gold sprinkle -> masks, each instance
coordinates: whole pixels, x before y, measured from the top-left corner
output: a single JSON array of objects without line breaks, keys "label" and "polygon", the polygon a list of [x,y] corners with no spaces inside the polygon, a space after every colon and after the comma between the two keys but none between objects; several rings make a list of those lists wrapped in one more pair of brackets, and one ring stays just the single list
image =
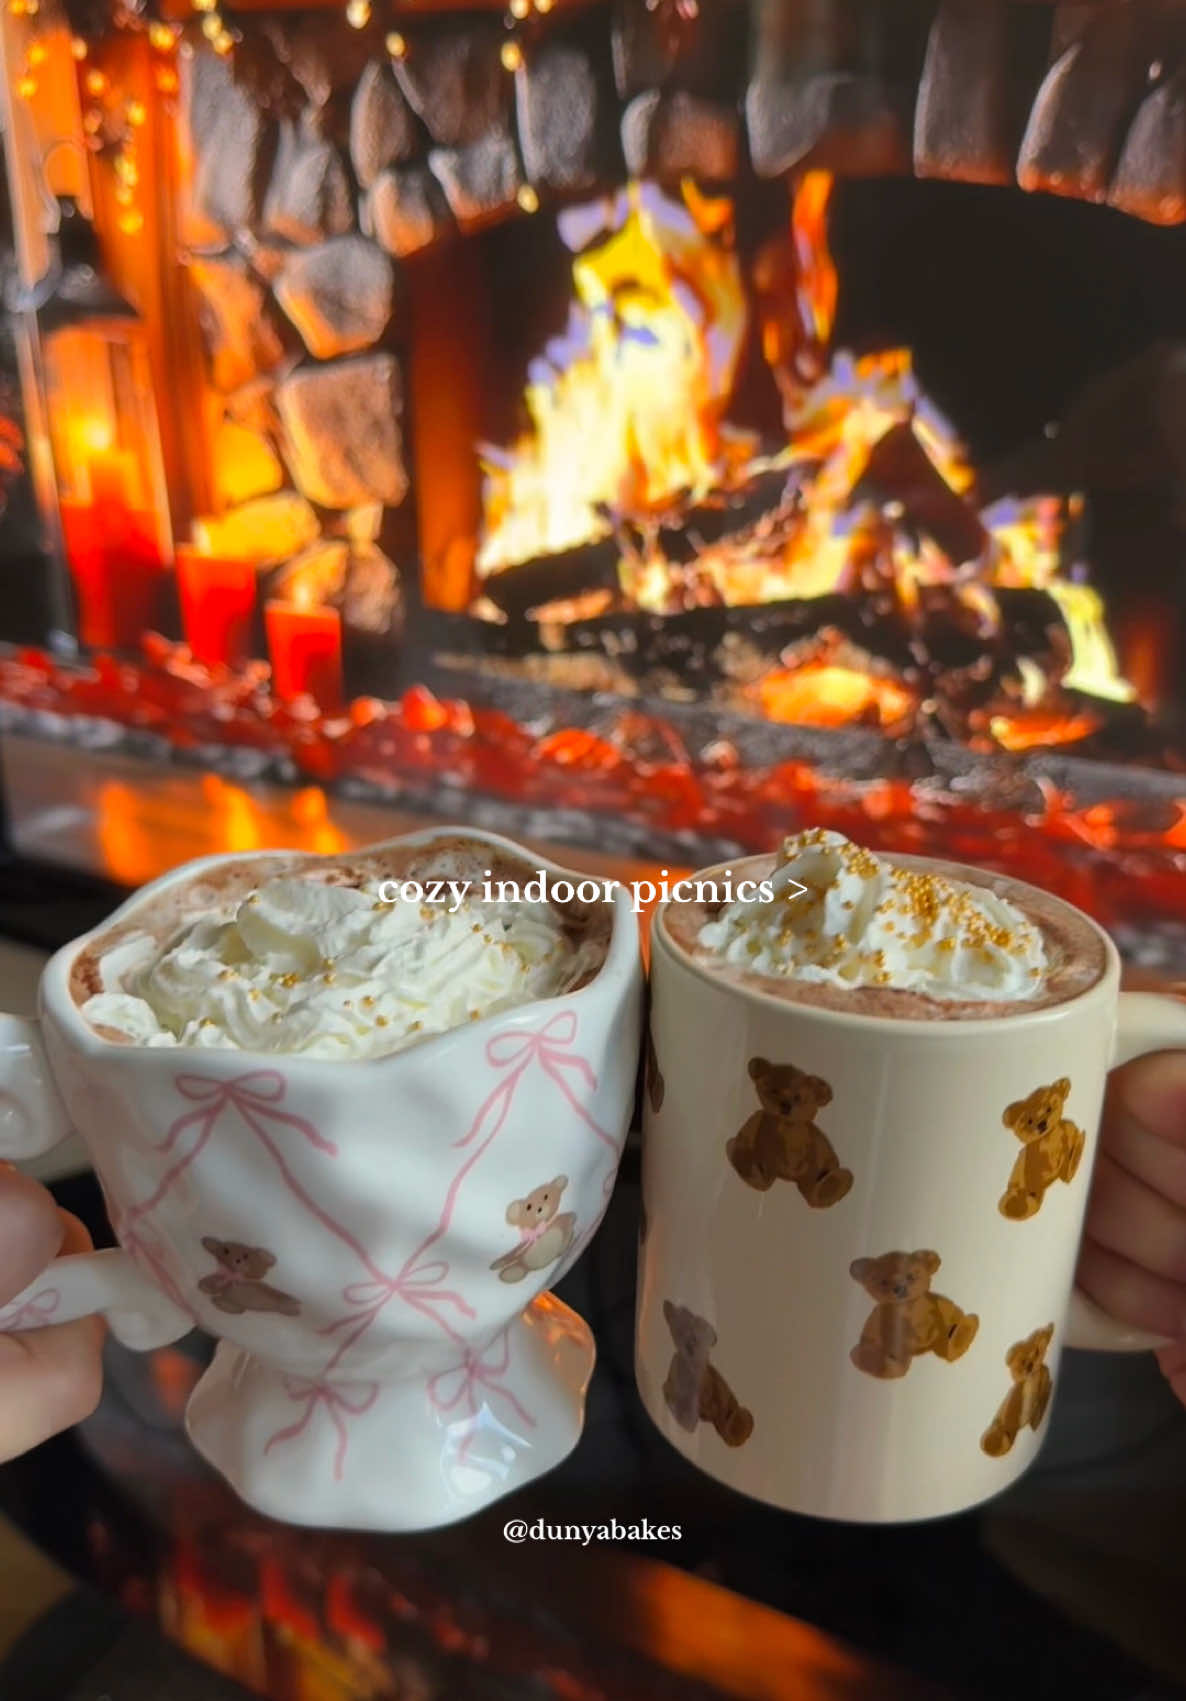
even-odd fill
[{"label": "gold sprinkle", "polygon": [[410,1027],[409,1031],[414,1032],[419,1032],[422,1028],[422,1023],[419,1021],[415,1021],[409,1025]]},{"label": "gold sprinkle", "polygon": [[374,997],[367,995],[362,998],[361,1003],[363,1007],[368,1009],[373,1007],[375,1003]]},{"label": "gold sprinkle", "polygon": [[384,1028],[389,1025],[389,1019],[381,1015],[375,1018],[375,1027]]}]

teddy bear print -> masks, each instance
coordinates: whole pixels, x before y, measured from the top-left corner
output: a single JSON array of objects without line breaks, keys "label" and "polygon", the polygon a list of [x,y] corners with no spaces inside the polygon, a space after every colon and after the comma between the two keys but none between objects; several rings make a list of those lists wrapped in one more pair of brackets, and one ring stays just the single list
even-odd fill
[{"label": "teddy bear print", "polygon": [[761,1105],[725,1147],[730,1163],[744,1182],[758,1190],[767,1191],[778,1178],[793,1182],[808,1205],[818,1208],[832,1207],[845,1197],[854,1183],[851,1171],[840,1166],[836,1153],[813,1117],[832,1100],[832,1088],[822,1079],[790,1064],[774,1064],[755,1056],[747,1066]]},{"label": "teddy bear print", "polygon": [[993,1421],[981,1439],[982,1451],[993,1457],[1002,1457],[1011,1450],[1020,1431],[1027,1425],[1037,1431],[1047,1411],[1053,1387],[1051,1373],[1044,1361],[1054,1333],[1052,1322],[1011,1346],[1005,1356],[1005,1362],[1012,1378],[1012,1384]]},{"label": "teddy bear print", "polygon": [[276,1313],[295,1317],[300,1311],[299,1302],[291,1296],[267,1284],[263,1279],[276,1263],[275,1256],[265,1249],[204,1236],[201,1245],[216,1261],[218,1269],[198,1282],[199,1291],[211,1296],[214,1307],[226,1313],[237,1315],[249,1312]]},{"label": "teddy bear print", "polygon": [[1010,1104],[1003,1113],[1002,1122],[1023,1144],[1015,1163],[1005,1192],[999,1202],[1000,1213],[1011,1220],[1025,1220],[1038,1213],[1047,1190],[1056,1179],[1070,1184],[1079,1168],[1085,1145],[1084,1131],[1062,1114],[1070,1091],[1070,1081],[1063,1076],[1050,1085],[1036,1088],[1028,1097]]},{"label": "teddy bear print", "polygon": [[711,1324],[685,1307],[666,1300],[662,1309],[676,1347],[663,1387],[664,1400],[675,1421],[688,1432],[694,1432],[700,1422],[710,1423],[725,1444],[734,1448],[743,1445],[753,1432],[754,1420],[751,1412],[741,1405],[721,1374],[708,1360],[718,1338]]},{"label": "teddy bear print", "polygon": [[949,1364],[964,1356],[976,1335],[980,1321],[976,1315],[966,1313],[948,1297],[930,1292],[931,1279],[942,1263],[936,1252],[926,1250],[910,1252],[896,1251],[853,1261],[849,1272],[875,1302],[850,1359],[858,1369],[879,1379],[904,1377],[916,1356],[930,1352]]},{"label": "teddy bear print", "polygon": [[665,1098],[665,1082],[660,1069],[651,1029],[648,1024],[645,1032],[644,1051],[645,1084],[647,1095],[652,1111],[657,1114],[661,1109]]},{"label": "teddy bear print", "polygon": [[511,1201],[506,1210],[506,1222],[520,1230],[520,1238],[515,1247],[492,1262],[490,1268],[498,1273],[501,1280],[508,1283],[522,1281],[530,1272],[543,1269],[555,1262],[567,1252],[574,1238],[576,1218],[572,1212],[558,1213],[559,1202],[568,1182],[567,1176],[560,1175],[528,1193],[525,1197]]}]

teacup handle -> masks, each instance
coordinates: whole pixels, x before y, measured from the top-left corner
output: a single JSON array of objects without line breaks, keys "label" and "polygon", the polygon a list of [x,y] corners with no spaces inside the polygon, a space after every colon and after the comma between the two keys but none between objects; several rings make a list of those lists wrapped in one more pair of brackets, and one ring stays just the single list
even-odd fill
[{"label": "teacup handle", "polygon": [[55,1086],[37,1021],[0,1013],[0,1159],[15,1161],[33,1159],[46,1153],[73,1133],[70,1118]]},{"label": "teacup handle", "polygon": [[[1168,1049],[1186,1049],[1186,1001],[1173,997],[1136,992],[1121,994],[1112,1067],[1122,1064],[1140,1056]],[[1134,1329],[1106,1314],[1078,1289],[1073,1292],[1067,1323],[1067,1344],[1073,1348],[1117,1352],[1152,1350],[1169,1344],[1167,1338]]]},{"label": "teacup handle", "polygon": [[104,1317],[116,1339],[129,1350],[150,1351],[176,1341],[196,1326],[192,1316],[163,1293],[121,1249],[62,1256],[49,1265],[36,1280],[0,1310],[0,1333],[20,1333],[98,1314]]}]

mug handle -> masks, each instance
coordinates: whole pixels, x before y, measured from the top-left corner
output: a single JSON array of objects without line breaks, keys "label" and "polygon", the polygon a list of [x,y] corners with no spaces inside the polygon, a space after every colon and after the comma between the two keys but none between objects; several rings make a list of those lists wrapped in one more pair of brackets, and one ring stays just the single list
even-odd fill
[{"label": "mug handle", "polygon": [[104,1317],[114,1337],[128,1349],[148,1352],[176,1341],[196,1327],[194,1318],[144,1275],[125,1251],[115,1249],[63,1256],[53,1261],[29,1286],[0,1309],[0,1334],[17,1334],[98,1314]]},{"label": "mug handle", "polygon": [[[116,1339],[133,1350],[152,1350],[181,1338],[195,1326],[193,1317],[144,1276],[126,1252],[117,1249],[59,1257],[27,1288],[0,1308],[0,1334],[22,1332],[101,1313]],[[73,1133],[71,1120],[55,1086],[37,1021],[0,1013],[0,1159],[18,1161],[40,1157]]]},{"label": "mug handle", "polygon": [[0,1013],[0,1160],[19,1161],[43,1156],[73,1132],[71,1121],[55,1086],[37,1021]]},{"label": "mug handle", "polygon": [[[1186,1001],[1170,996],[1126,991],[1120,994],[1117,1029],[1111,1066],[1115,1067],[1143,1055],[1169,1049],[1186,1049]],[[1066,1344],[1073,1348],[1115,1352],[1154,1350],[1169,1344],[1165,1337],[1136,1330],[1105,1313],[1076,1287],[1068,1310]]]}]

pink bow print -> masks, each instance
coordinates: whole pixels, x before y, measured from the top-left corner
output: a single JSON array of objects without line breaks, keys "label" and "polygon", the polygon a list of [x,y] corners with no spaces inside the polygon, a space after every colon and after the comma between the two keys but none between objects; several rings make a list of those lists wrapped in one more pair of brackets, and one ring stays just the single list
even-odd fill
[{"label": "pink bow print", "polygon": [[[467,1351],[461,1363],[431,1377],[428,1382],[429,1398],[438,1415],[445,1415],[463,1405],[468,1416],[476,1415],[478,1408],[476,1390],[483,1389],[504,1399],[512,1408],[522,1423],[531,1428],[535,1428],[535,1421],[515,1396],[500,1380],[509,1368],[510,1346],[508,1331],[504,1332],[481,1352]],[[488,1361],[498,1346],[502,1348],[495,1363]]]},{"label": "pink bow print", "polygon": [[48,1288],[39,1292],[20,1305],[11,1307],[6,1312],[0,1312],[0,1334],[41,1327],[50,1322],[56,1313],[61,1299],[60,1289]]},{"label": "pink bow print", "polygon": [[194,1074],[182,1074],[174,1079],[180,1095],[203,1107],[179,1119],[170,1129],[165,1145],[169,1150],[184,1130],[198,1122],[211,1128],[227,1107],[233,1108],[256,1133],[263,1132],[259,1124],[281,1123],[294,1128],[315,1147],[336,1156],[337,1147],[317,1131],[307,1120],[279,1108],[285,1096],[287,1083],[279,1071],[257,1070],[229,1080]]},{"label": "pink bow print", "polygon": [[272,1447],[301,1434],[309,1425],[317,1409],[323,1406],[329,1416],[337,1437],[334,1459],[334,1479],[341,1480],[346,1460],[348,1445],[347,1416],[362,1416],[373,1407],[380,1393],[379,1384],[374,1382],[348,1381],[332,1382],[294,1377],[286,1374],[283,1379],[284,1390],[292,1401],[305,1403],[305,1410],[297,1422],[273,1434],[264,1446],[265,1455]]}]

